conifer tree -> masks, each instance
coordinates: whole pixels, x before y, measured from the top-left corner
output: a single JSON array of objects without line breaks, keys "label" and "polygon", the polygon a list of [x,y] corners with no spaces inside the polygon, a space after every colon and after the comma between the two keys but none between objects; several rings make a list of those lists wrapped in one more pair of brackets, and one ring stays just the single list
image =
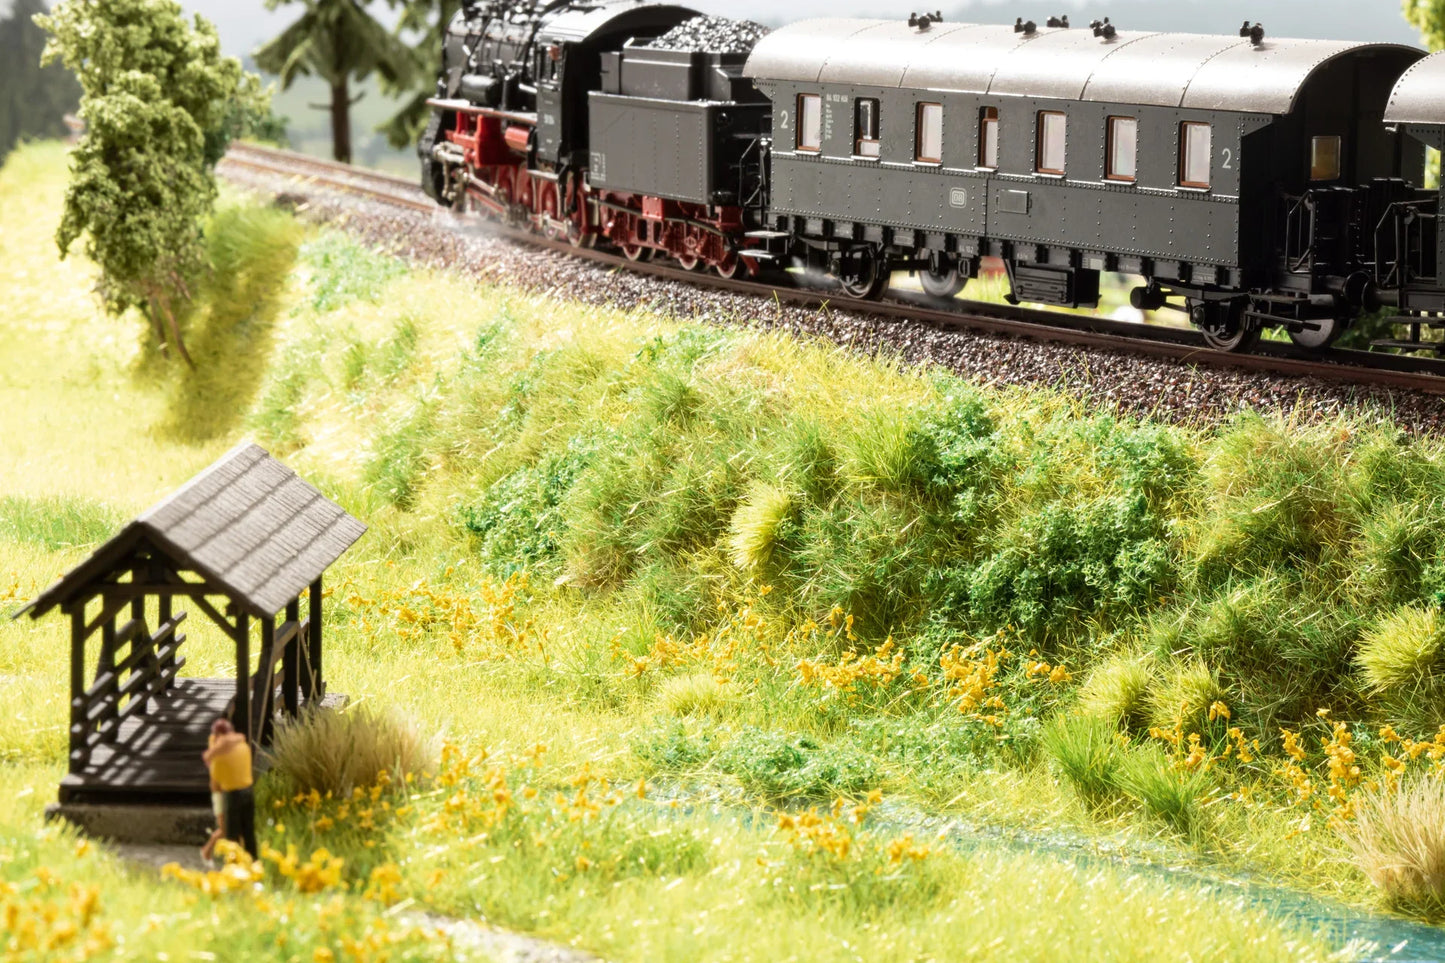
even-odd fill
[{"label": "conifer tree", "polygon": [[268,10],[299,2],[305,8],[299,19],[254,54],[257,64],[265,71],[279,75],[284,89],[289,87],[301,75],[316,75],[329,85],[333,154],[336,160],[350,164],[352,157],[350,109],[355,102],[350,93],[350,83],[376,73],[386,85],[405,88],[411,84],[417,68],[415,55],[407,45],[373,17],[368,8],[370,0],[267,0]]},{"label": "conifer tree", "polygon": [[60,65],[41,66],[41,58],[46,40],[45,33],[34,21],[35,16],[47,12],[43,0],[13,0],[8,15],[0,19],[0,160],[22,138],[51,138],[63,136],[67,131],[63,117],[77,108],[80,90],[75,78]]}]

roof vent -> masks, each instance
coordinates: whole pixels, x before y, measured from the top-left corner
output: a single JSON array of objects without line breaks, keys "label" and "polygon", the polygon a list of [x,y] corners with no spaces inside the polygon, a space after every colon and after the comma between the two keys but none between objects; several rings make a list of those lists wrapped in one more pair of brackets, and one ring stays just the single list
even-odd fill
[{"label": "roof vent", "polygon": [[942,22],[943,18],[940,12],[935,12],[931,14],[926,13],[921,15],[915,14],[910,14],[908,25],[922,32],[929,30],[933,24]]},{"label": "roof vent", "polygon": [[1032,21],[1024,21],[1021,17],[1016,19],[1014,27],[1014,32],[1023,34],[1027,36],[1033,35],[1037,30],[1037,24]]},{"label": "roof vent", "polygon": [[1112,25],[1109,18],[1105,17],[1102,21],[1098,20],[1092,21],[1090,25],[1094,36],[1109,41],[1114,40],[1117,35],[1117,31],[1114,25]]},{"label": "roof vent", "polygon": [[1069,16],[1065,15],[1061,17],[1055,17],[1051,16],[1046,22],[1046,26],[1050,28],[1066,29],[1070,28]]},{"label": "roof vent", "polygon": [[1239,36],[1249,39],[1252,44],[1256,47],[1262,46],[1265,36],[1265,31],[1261,24],[1257,22],[1252,25],[1246,19],[1240,29]]}]

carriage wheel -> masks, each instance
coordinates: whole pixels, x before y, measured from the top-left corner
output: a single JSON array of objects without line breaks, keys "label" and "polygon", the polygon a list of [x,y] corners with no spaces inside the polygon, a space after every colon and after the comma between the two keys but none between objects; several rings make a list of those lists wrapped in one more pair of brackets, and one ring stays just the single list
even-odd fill
[{"label": "carriage wheel", "polygon": [[1337,318],[1316,320],[1320,327],[1316,330],[1290,331],[1289,336],[1292,342],[1301,347],[1313,350],[1321,350],[1330,346],[1344,333],[1348,326],[1348,320]]},{"label": "carriage wheel", "polygon": [[957,296],[965,287],[968,279],[959,272],[957,262],[944,262],[953,266],[935,272],[931,263],[929,268],[918,272],[919,281],[925,293],[934,298],[951,299]]},{"label": "carriage wheel", "polygon": [[885,261],[873,247],[865,247],[846,254],[837,278],[843,291],[848,297],[859,300],[876,300],[888,286],[889,276]]},{"label": "carriage wheel", "polygon": [[1237,353],[1249,352],[1258,345],[1262,332],[1258,325],[1251,322],[1245,317],[1246,302],[1243,298],[1231,301],[1219,302],[1189,301],[1190,319],[1199,328],[1208,346],[1219,351]]}]

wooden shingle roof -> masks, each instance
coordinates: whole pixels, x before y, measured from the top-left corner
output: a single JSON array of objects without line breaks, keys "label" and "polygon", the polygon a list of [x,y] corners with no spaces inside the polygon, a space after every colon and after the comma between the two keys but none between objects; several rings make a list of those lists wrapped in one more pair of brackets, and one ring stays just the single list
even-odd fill
[{"label": "wooden shingle roof", "polygon": [[27,609],[34,618],[83,594],[88,584],[107,574],[111,565],[142,539],[181,567],[198,572],[251,615],[271,618],[314,581],[367,531],[365,526],[254,443],[241,444],[128,525],[89,558],[40,595]]}]

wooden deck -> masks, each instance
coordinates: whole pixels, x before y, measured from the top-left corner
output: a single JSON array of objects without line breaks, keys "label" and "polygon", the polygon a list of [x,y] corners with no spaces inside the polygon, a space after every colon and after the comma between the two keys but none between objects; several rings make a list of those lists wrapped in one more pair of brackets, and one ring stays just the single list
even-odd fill
[{"label": "wooden deck", "polygon": [[223,715],[236,691],[234,679],[178,679],[170,693],[152,701],[149,712],[126,719],[115,742],[95,746],[85,767],[61,780],[60,802],[148,802],[209,803],[209,778],[200,756],[206,749],[211,723]]},{"label": "wooden deck", "polygon": [[[178,678],[170,693],[153,701],[149,712],[124,720],[116,742],[95,746],[84,768],[63,778],[59,788],[60,803],[161,803],[209,807],[209,778],[201,756],[206,747],[211,724],[225,712],[237,689],[234,680]],[[267,768],[265,753],[257,751],[253,760],[257,776]],[[344,704],[345,696],[329,695],[321,703],[329,707]]]}]

